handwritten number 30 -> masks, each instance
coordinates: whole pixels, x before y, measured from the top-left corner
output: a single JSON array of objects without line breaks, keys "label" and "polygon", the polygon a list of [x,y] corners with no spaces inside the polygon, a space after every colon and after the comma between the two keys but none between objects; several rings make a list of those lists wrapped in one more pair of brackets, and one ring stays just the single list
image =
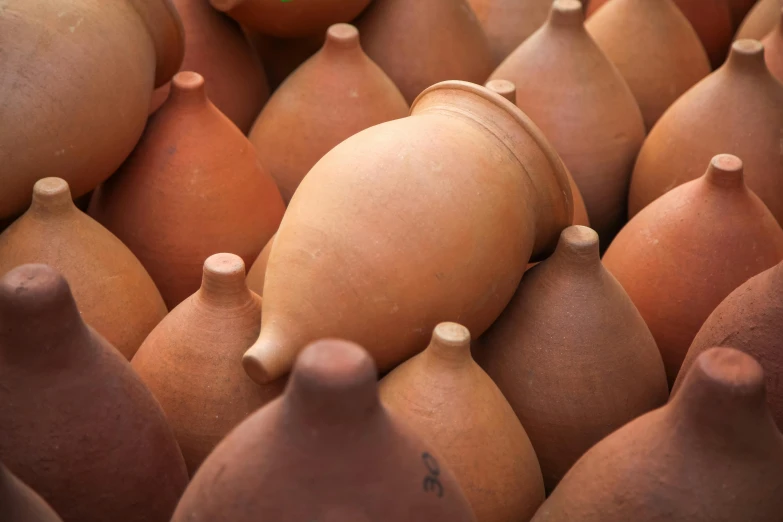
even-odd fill
[{"label": "handwritten number 30", "polygon": [[437,461],[433,456],[426,452],[422,454],[422,460],[428,471],[428,475],[423,479],[423,487],[426,492],[436,492],[437,497],[442,497],[444,492],[443,487],[439,480],[440,469]]}]

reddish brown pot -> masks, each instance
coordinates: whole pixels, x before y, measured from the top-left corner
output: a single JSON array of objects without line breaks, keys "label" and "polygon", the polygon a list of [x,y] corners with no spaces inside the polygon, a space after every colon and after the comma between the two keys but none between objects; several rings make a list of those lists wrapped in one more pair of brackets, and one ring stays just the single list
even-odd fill
[{"label": "reddish brown pot", "polygon": [[403,420],[425,440],[430,441],[461,484],[479,522],[529,521],[544,498],[544,485],[538,460],[525,431],[508,402],[493,381],[473,360],[470,353],[470,333],[465,327],[455,323],[441,323],[434,329],[429,346],[421,353],[396,368],[381,381],[379,391],[381,400],[391,413]]},{"label": "reddish brown pot", "polygon": [[613,0],[588,19],[586,28],[595,41],[617,68],[627,82],[639,105],[648,131],[672,103],[696,83],[710,73],[710,64],[705,51],[694,29],[672,0]]},{"label": "reddish brown pot", "polygon": [[702,326],[690,347],[683,363],[682,369],[673,389],[673,395],[683,383],[683,377],[701,354],[713,346],[727,346],[738,349],[751,355],[761,363],[764,368],[766,376],[767,401],[778,426],[783,429],[783,381],[781,377],[783,370],[783,264],[779,264],[750,279],[731,293],[712,313]]},{"label": "reddish brown pot", "polygon": [[565,167],[535,125],[513,104],[485,88],[464,82],[452,81],[431,86],[415,102],[409,117],[377,125],[350,137],[326,154],[306,176],[290,203],[271,251],[265,277],[261,335],[245,356],[245,368],[256,382],[266,382],[289,372],[298,351],[309,342],[324,337],[348,338],[367,345],[382,371],[387,371],[426,347],[431,329],[441,321],[459,318],[471,331],[480,334],[496,319],[511,298],[531,253],[540,258],[552,251],[560,231],[572,221],[572,204]]},{"label": "reddish brown pot", "polygon": [[62,522],[62,520],[40,496],[14,476],[7,468],[0,464],[0,518],[5,522]]},{"label": "reddish brown pot", "polygon": [[[207,0],[172,0],[181,14],[186,36],[186,48],[181,70],[197,72],[205,78],[208,86],[208,95],[217,108],[245,133],[249,131],[253,122],[269,98],[269,89],[263,67],[241,28],[236,22],[212,8]],[[168,84],[155,91],[152,102],[152,112],[156,111],[168,97],[170,85]]]},{"label": "reddish brown pot", "polygon": [[384,72],[364,54],[359,41],[359,34],[354,26],[347,24],[335,24],[329,28],[323,48],[291,74],[274,94],[255,122],[249,137],[277,184],[284,201],[288,202],[304,176],[323,155],[345,139],[360,131],[377,124],[407,116],[409,109],[401,93]]},{"label": "reddish brown pot", "polygon": [[249,289],[261,296],[263,295],[263,290],[267,265],[276,234],[269,241],[257,258],[248,272],[246,281]]},{"label": "reddish brown pot", "polygon": [[512,301],[498,320],[479,340],[475,349],[477,360],[498,385],[528,432],[541,464],[547,490],[551,491],[572,465],[596,442],[634,418],[664,404],[669,394],[662,361],[654,340],[643,319],[619,283],[601,264],[597,234],[589,228],[573,225],[562,232],[557,249],[553,255],[526,273]]},{"label": "reddish brown pot", "polygon": [[283,387],[283,381],[262,387],[251,381],[241,366],[242,355],[258,336],[261,319],[261,298],[249,290],[245,282],[245,270],[241,258],[232,254],[215,254],[205,261],[202,288],[178,306],[156,327],[138,351],[132,362],[133,367],[160,403],[173,429],[191,476],[223,437],[250,414],[280,394]]},{"label": "reddish brown pot", "polygon": [[363,37],[363,46],[368,56],[382,68],[400,89],[409,104],[426,88],[438,82],[448,80],[462,80],[482,84],[486,81],[494,65],[488,41],[479,22],[466,0],[375,0],[356,23]]},{"label": "reddish brown pot", "polygon": [[313,36],[293,39],[284,39],[267,36],[260,33],[245,29],[245,32],[264,65],[269,86],[272,91],[276,90],[287,77],[291,73],[305,61],[321,48],[324,42],[324,32]]},{"label": "reddish brown pot", "polygon": [[0,118],[0,163],[4,166],[0,175],[0,219],[20,214],[29,203],[33,184],[44,175],[55,174],[69,181],[75,197],[85,194],[111,175],[133,149],[144,129],[153,88],[168,81],[177,69],[182,59],[183,45],[180,22],[168,0],[115,0],[108,2],[89,0],[3,0],[0,30],[3,38],[1,62],[9,75],[0,88],[0,99],[6,100]]},{"label": "reddish brown pot", "polygon": [[261,514],[273,521],[372,521],[377,522],[474,521],[469,505],[447,465],[399,419],[385,409],[378,399],[376,370],[370,356],[358,346],[344,341],[326,340],[309,345],[299,358],[284,395],[254,414],[230,434],[206,460],[186,491],[171,522],[194,522],[224,520],[235,522],[256,522]]},{"label": "reddish brown pot", "polygon": [[715,348],[702,355],[686,377],[682,390],[666,406],[633,421],[594,446],[572,469],[534,517],[533,522],[733,522],[737,521],[778,522],[783,508],[783,440],[773,421],[765,404],[764,375],[760,365],[749,356],[730,348]]},{"label": "reddish brown pot", "polygon": [[203,77],[193,72],[182,72],[175,76],[170,97],[161,109],[151,118],[142,140],[123,168],[97,190],[91,202],[90,214],[112,231],[135,253],[152,276],[170,309],[200,288],[203,261],[209,256],[220,251],[236,252],[249,265],[276,230],[284,211],[284,205],[274,182],[262,165],[255,150],[239,129],[214,107],[206,96]]},{"label": "reddish brown pot", "polygon": [[65,522],[167,522],[187,482],[187,470],[173,434],[159,405],[118,351],[82,321],[67,282],[58,272],[46,265],[23,265],[7,273],[0,281],[0,380],[3,384],[3,406],[0,410],[0,459],[22,480],[35,490],[58,512]]},{"label": "reddish brown pot", "polygon": [[779,82],[783,82],[783,17],[780,17],[774,29],[770,34],[766,36],[762,42],[765,49],[765,61],[770,72]]},{"label": "reddish brown pot", "polygon": [[125,245],[102,226],[74,206],[67,183],[59,178],[44,178],[35,184],[30,209],[0,235],[0,274],[4,274],[16,266],[27,263],[46,263],[62,273],[69,281],[82,317],[129,360],[149,333],[167,313],[163,300],[149,275],[138,260]]},{"label": "reddish brown pot", "polygon": [[561,156],[585,199],[590,221],[606,246],[625,222],[628,186],[635,159],[645,137],[644,121],[635,99],[624,79],[584,29],[584,16],[581,5],[577,0],[555,0],[550,16],[545,24],[506,58],[490,77],[510,80],[517,86],[516,103],[540,128]]},{"label": "reddish brown pot", "polygon": [[734,43],[727,63],[680,98],[666,113],[651,132],[641,150],[632,177],[629,198],[629,215],[633,216],[657,198],[678,185],[697,178],[714,153],[726,152],[739,156],[745,164],[748,186],[758,194],[779,222],[783,224],[783,162],[781,158],[781,130],[783,126],[783,87],[771,74],[765,65],[763,47],[758,41],[742,40]]},{"label": "reddish brown pot", "polygon": [[783,257],[783,231],[761,201],[744,183],[742,162],[739,158],[728,155],[720,155],[713,158],[705,175],[669,192],[645,208],[630,221],[610,246],[603,259],[605,265],[621,283],[641,313],[654,336],[662,355],[670,386],[674,381],[687,350],[704,321],[723,299],[749,278],[777,264]]},{"label": "reddish brown pot", "polygon": [[321,0],[304,2],[288,0],[284,1],[276,0],[210,0],[213,7],[224,12],[248,28],[271,36],[283,38],[303,37],[324,31],[330,25],[342,22],[349,22],[359,15],[370,2],[370,0]]},{"label": "reddish brown pot", "polygon": [[752,39],[761,40],[773,30],[781,16],[781,8],[783,4],[782,0],[759,0],[744,19],[736,34],[735,39]]}]

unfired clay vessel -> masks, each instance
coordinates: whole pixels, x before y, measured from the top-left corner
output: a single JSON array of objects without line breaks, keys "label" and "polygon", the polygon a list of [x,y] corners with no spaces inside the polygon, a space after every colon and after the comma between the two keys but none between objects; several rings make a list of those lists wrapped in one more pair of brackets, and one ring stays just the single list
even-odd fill
[{"label": "unfired clay vessel", "polygon": [[745,18],[735,35],[735,39],[753,39],[760,40],[770,33],[778,22],[781,16],[781,8],[783,4],[782,0],[759,0]]},{"label": "unfired clay vessel", "polygon": [[291,201],[275,240],[266,271],[261,334],[244,358],[247,371],[257,383],[275,379],[289,371],[297,353],[307,342],[326,337],[347,338],[368,346],[382,372],[388,370],[427,347],[431,330],[441,321],[459,318],[471,331],[480,334],[497,318],[512,296],[530,256],[543,257],[554,249],[559,232],[572,221],[572,201],[563,164],[532,122],[509,101],[481,86],[452,80],[430,87],[415,102],[409,117],[377,125],[348,138],[324,156],[306,176]]},{"label": "unfired clay vessel", "polygon": [[762,42],[765,49],[765,61],[770,72],[779,82],[783,82],[783,17],[780,17],[774,29],[770,34],[766,36]]},{"label": "unfired clay vessel", "polygon": [[187,482],[187,470],[173,434],[159,405],[118,351],[82,321],[67,282],[58,272],[45,264],[18,266],[0,280],[0,377],[3,406],[0,410],[0,458],[18,477],[41,495],[66,522],[167,522]]},{"label": "unfired clay vessel", "polygon": [[764,368],[766,377],[767,401],[773,416],[779,428],[783,428],[783,380],[781,376],[783,372],[783,263],[753,277],[735,290],[716,308],[702,326],[690,347],[673,390],[675,394],[684,382],[683,377],[701,353],[714,346],[725,346],[738,349],[753,356]]},{"label": "unfired clay vessel", "polygon": [[625,222],[628,186],[634,162],[645,136],[644,122],[636,101],[624,79],[584,29],[584,16],[580,2],[576,0],[555,0],[550,16],[545,24],[506,58],[490,77],[511,80],[517,86],[516,103],[541,129],[558,152],[572,175],[585,199],[590,222],[606,246]]},{"label": "unfired clay vessel", "polygon": [[586,24],[586,28],[595,41],[618,69],[627,82],[641,109],[647,129],[650,130],[658,119],[673,102],[700,80],[710,73],[710,63],[698,36],[686,18],[672,0],[613,0],[590,17]]},{"label": "unfired clay vessel", "polygon": [[766,406],[763,369],[750,356],[729,348],[716,348],[702,354],[686,377],[682,390],[664,407],[634,420],[593,447],[572,469],[534,517],[533,522],[734,522],[738,521],[777,522],[783,509],[783,440]]},{"label": "unfired clay vessel", "polygon": [[603,262],[624,287],[648,325],[662,354],[670,386],[674,381],[687,350],[704,321],[723,299],[749,278],[777,264],[783,257],[783,231],[759,198],[745,185],[742,160],[732,155],[719,155],[712,159],[705,175],[669,192],[645,208],[629,221],[606,252]]},{"label": "unfired clay vessel", "polygon": [[400,91],[382,70],[363,53],[357,29],[349,24],[337,24],[329,27],[323,48],[295,71],[276,91],[256,121],[249,137],[275,180],[285,202],[289,201],[301,180],[322,156],[343,140],[364,129],[383,122],[407,116],[409,109]]},{"label": "unfired clay vessel", "polygon": [[[207,91],[210,98],[217,108],[245,133],[249,131],[253,122],[269,98],[269,90],[264,69],[243,31],[236,22],[212,8],[208,0],[172,0],[182,17],[186,38],[185,56],[180,70],[197,72],[204,77],[208,86]],[[169,96],[170,84],[156,90],[152,102],[152,111],[157,110]]]},{"label": "unfired clay vessel", "polygon": [[82,317],[129,360],[149,333],[167,313],[166,307],[154,283],[139,261],[123,243],[102,226],[74,206],[68,184],[60,178],[44,178],[34,185],[31,205],[27,212],[0,235],[0,276],[19,265],[27,263],[45,263],[59,271],[68,279]]},{"label": "unfired clay vessel", "polygon": [[462,80],[482,84],[486,81],[494,65],[488,41],[478,20],[466,0],[375,0],[357,21],[366,54],[383,69],[400,89],[409,104],[425,89],[438,82],[449,80]]},{"label": "unfired clay vessel", "polygon": [[3,0],[0,12],[0,61],[6,73],[0,89],[0,163],[3,167],[0,177],[0,219],[20,214],[29,203],[31,189],[36,181],[48,173],[68,180],[76,197],[87,193],[112,174],[133,149],[143,131],[154,86],[165,84],[176,71],[182,59],[183,43],[181,23],[168,0]]},{"label": "unfired clay vessel", "polygon": [[284,211],[284,206],[278,190],[249,141],[207,98],[203,76],[190,72],[181,72],[174,77],[170,98],[151,119],[141,142],[122,169],[96,191],[91,202],[90,214],[112,231],[136,254],[152,276],[170,309],[200,288],[204,260],[217,251],[235,252],[249,265],[276,230]]},{"label": "unfired clay vessel", "polygon": [[435,453],[432,447],[413,434],[403,421],[384,408],[378,398],[376,370],[370,356],[361,347],[345,341],[325,340],[309,345],[299,358],[284,395],[248,418],[223,441],[204,463],[186,491],[171,522],[212,522],[218,520],[237,522],[256,522],[262,514],[265,519],[283,522],[306,521],[331,521],[418,522],[443,521],[466,522],[475,520],[468,503],[444,460]]},{"label": "unfired clay vessel", "polygon": [[156,327],[138,351],[132,362],[133,367],[160,403],[173,429],[191,475],[225,435],[249,415],[282,392],[282,381],[262,387],[251,381],[242,368],[241,356],[258,336],[261,318],[261,298],[249,290],[245,282],[244,264],[237,255],[223,253],[210,256],[205,262],[201,288],[178,306]]},{"label": "unfired clay vessel", "polygon": [[434,329],[431,342],[424,351],[396,368],[381,381],[379,391],[381,400],[391,413],[402,419],[425,440],[431,442],[462,486],[479,522],[529,521],[544,498],[544,485],[538,460],[525,431],[508,402],[493,381],[473,360],[470,353],[470,333],[464,326],[454,323],[441,323]]},{"label": "unfired clay vessel", "polygon": [[248,272],[246,280],[248,288],[257,294],[261,296],[263,295],[263,290],[267,265],[271,251],[276,235],[269,240],[269,241],[257,258]]},{"label": "unfired clay vessel", "polygon": [[62,520],[40,496],[14,476],[7,468],[0,464],[0,518],[5,522],[62,522]]},{"label": "unfired clay vessel", "polygon": [[629,198],[629,215],[633,216],[647,205],[674,187],[698,177],[706,164],[714,154],[725,152],[739,156],[745,165],[747,184],[764,202],[779,222],[783,224],[783,161],[781,157],[781,130],[783,126],[783,87],[771,74],[764,63],[764,48],[758,41],[741,40],[734,43],[727,63],[684,95],[670,108],[651,132],[641,150],[632,177]]},{"label": "unfired clay vessel", "polygon": [[498,320],[479,340],[475,349],[477,360],[499,386],[528,432],[539,459],[548,491],[552,490],[567,471],[585,451],[608,434],[636,417],[664,404],[669,396],[663,365],[653,337],[641,316],[620,284],[601,264],[597,234],[587,227],[573,226],[562,231],[557,249],[553,255],[526,273],[512,301]]}]

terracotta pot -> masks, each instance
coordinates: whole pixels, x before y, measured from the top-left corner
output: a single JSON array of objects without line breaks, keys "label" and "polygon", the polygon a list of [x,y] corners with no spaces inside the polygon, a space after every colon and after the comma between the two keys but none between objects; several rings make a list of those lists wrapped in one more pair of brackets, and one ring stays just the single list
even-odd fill
[{"label": "terracotta pot", "polygon": [[299,358],[283,396],[255,413],[227,436],[204,463],[186,491],[171,522],[230,520],[234,522],[256,522],[261,512],[270,520],[282,522],[364,520],[377,522],[468,521],[475,520],[468,503],[449,468],[430,446],[413,434],[405,424],[382,406],[378,398],[375,368],[369,355],[358,346],[344,341],[326,340],[309,345]]},{"label": "terracotta pot", "polygon": [[426,88],[438,82],[449,80],[462,80],[477,83],[485,83],[494,65],[488,41],[479,22],[466,0],[374,0],[371,5],[357,21],[357,25],[362,35],[364,48],[368,56],[382,68],[400,89],[409,104]]},{"label": "terracotta pot", "polygon": [[[185,54],[181,69],[185,71],[196,71],[207,80],[209,97],[218,109],[245,133],[249,131],[253,122],[269,98],[269,90],[264,69],[240,26],[235,22],[211,7],[208,0],[172,0],[181,14],[186,36]],[[156,111],[164,102],[169,94],[171,85],[167,84],[154,92],[151,111]]]},{"label": "terracotta pot", "polygon": [[3,387],[3,406],[0,410],[0,459],[22,480],[35,490],[58,512],[65,522],[167,522],[188,480],[185,465],[163,411],[124,358],[109,343],[83,322],[66,280],[49,265],[21,265],[9,272],[0,281],[0,376]]},{"label": "terracotta pot", "polygon": [[254,124],[249,138],[258,151],[276,182],[285,202],[288,202],[304,176],[322,156],[342,141],[360,131],[377,124],[407,116],[409,109],[400,91],[378,66],[365,55],[359,42],[359,34],[354,26],[347,24],[335,24],[328,29],[325,43],[322,49],[291,74],[274,94]]},{"label": "terracotta pot", "polygon": [[15,71],[0,87],[0,98],[7,101],[2,110],[0,130],[0,162],[4,166],[0,178],[0,219],[20,214],[29,203],[32,187],[43,175],[54,174],[68,180],[76,197],[88,192],[111,175],[133,149],[143,131],[154,86],[166,83],[182,61],[183,46],[180,21],[168,0],[115,0],[109,3],[93,0],[6,0],[1,3],[6,16],[0,16],[0,32],[3,42],[0,58],[6,71]]},{"label": "terracotta pot", "polygon": [[272,36],[284,38],[302,37],[325,31],[328,26],[341,22],[350,22],[363,11],[372,0],[322,0],[301,2],[273,0],[210,0],[213,7],[224,12],[248,28]]},{"label": "terracotta pot", "polygon": [[141,347],[132,362],[133,367],[160,403],[173,429],[191,476],[223,437],[250,414],[280,394],[283,381],[261,387],[248,378],[241,365],[242,354],[257,339],[261,320],[261,298],[249,290],[245,282],[245,270],[241,258],[232,254],[216,254],[205,260],[202,286],[198,291],[175,308],[153,331]]},{"label": "terracotta pot", "polygon": [[129,360],[149,333],[167,313],[163,300],[148,273],[125,245],[107,230],[74,206],[67,183],[59,178],[44,178],[34,185],[30,209],[0,235],[0,275],[19,265],[27,263],[46,263],[62,273],[69,281],[82,317]]},{"label": "terracotta pot", "polygon": [[670,386],[674,381],[687,350],[704,321],[723,299],[749,278],[771,267],[783,259],[783,232],[761,200],[744,184],[742,160],[732,155],[720,155],[713,158],[704,176],[672,190],[645,208],[629,221],[606,252],[603,262],[624,287],[646,321],[662,354]]},{"label": "terracotta pot", "polygon": [[731,293],[712,313],[702,326],[690,347],[683,363],[682,369],[673,389],[673,395],[683,384],[683,377],[701,354],[714,346],[727,346],[738,349],[753,356],[764,368],[766,377],[767,401],[773,416],[779,428],[783,428],[783,382],[781,378],[783,366],[783,264],[779,264],[751,278]]},{"label": "terracotta pot", "polygon": [[298,351],[310,341],[330,336],[351,339],[368,346],[381,370],[386,371],[427,347],[430,330],[441,321],[458,318],[472,331],[480,334],[495,320],[511,298],[532,252],[538,258],[552,251],[560,231],[572,221],[572,205],[567,176],[561,161],[532,122],[510,102],[481,86],[451,80],[428,88],[414,103],[410,117],[377,125],[350,137],[326,154],[309,172],[292,199],[275,240],[266,271],[261,335],[245,356],[245,368],[257,383],[275,379],[289,371]]},{"label": "terracotta pot", "polygon": [[267,265],[271,251],[276,236],[274,234],[257,258],[248,272],[246,280],[248,288],[259,295],[263,296],[263,290]]},{"label": "terracotta pot", "polygon": [[14,476],[7,468],[0,464],[0,516],[4,522],[62,522],[62,520],[40,496]]},{"label": "terracotta pot", "polygon": [[506,399],[490,378],[473,360],[470,353],[470,333],[465,327],[455,323],[441,323],[434,329],[429,346],[421,353],[399,366],[381,380],[379,391],[381,400],[391,413],[402,419],[425,440],[431,442],[462,486],[479,522],[529,521],[544,498],[544,489],[540,466],[527,435]]},{"label": "terracotta pot", "polygon": [[734,39],[752,39],[761,40],[773,30],[781,16],[781,8],[783,4],[782,0],[759,0],[748,14],[743,21],[736,34]]},{"label": "terracotta pot", "polygon": [[[595,41],[617,68],[627,82],[639,105],[648,131],[670,105],[691,87],[710,73],[710,64],[705,51],[694,29],[672,0],[613,0],[588,19],[586,28]],[[598,1],[592,0],[590,8]]]},{"label": "terracotta pot", "polygon": [[624,79],[584,29],[584,16],[581,5],[577,0],[555,0],[548,21],[505,59],[490,77],[510,80],[517,85],[516,103],[539,127],[557,150],[584,196],[590,221],[606,246],[625,222],[628,186],[635,159],[645,137],[644,121],[635,99]]},{"label": "terracotta pot", "polygon": [[324,42],[324,33],[302,38],[288,39],[275,38],[245,29],[245,32],[263,63],[270,89],[274,92],[284,80],[299,66],[321,48]]},{"label": "terracotta pot", "polygon": [[779,82],[783,82],[783,17],[780,18],[775,28],[769,35],[765,37],[762,43],[765,49],[765,61],[769,70],[776,78]]},{"label": "terracotta pot", "polygon": [[629,198],[629,215],[633,216],[657,198],[678,185],[697,178],[710,158],[717,152],[729,152],[741,157],[746,167],[748,186],[758,194],[779,222],[783,224],[783,163],[780,150],[781,130],[783,126],[783,86],[771,75],[764,62],[764,48],[758,41],[740,40],[733,44],[731,54],[726,64],[679,99],[667,112],[651,132],[641,150],[632,177]]},{"label": "terracotta pot", "polygon": [[112,231],[137,255],[158,286],[170,309],[200,288],[203,261],[212,253],[224,251],[235,252],[247,263],[251,263],[276,230],[284,211],[284,205],[274,182],[262,165],[255,150],[239,129],[214,107],[205,94],[204,78],[195,73],[183,71],[175,76],[170,97],[161,109],[151,118],[141,142],[123,168],[97,190],[91,202],[90,214]]},{"label": "terracotta pot", "polygon": [[659,522],[732,522],[736,521],[777,522],[783,509],[783,440],[774,423],[765,404],[764,376],[760,365],[749,356],[730,348],[715,348],[702,355],[688,374],[682,389],[668,405],[633,421],[594,446],[572,469],[534,517],[533,522]]},{"label": "terracotta pot", "polygon": [[557,249],[553,255],[526,273],[512,301],[498,320],[479,340],[475,349],[477,360],[498,385],[528,432],[540,462],[547,490],[551,491],[572,465],[591,447],[605,436],[636,417],[664,404],[669,396],[663,365],[653,337],[641,316],[620,284],[601,264],[597,234],[587,227],[573,226],[562,231]]}]

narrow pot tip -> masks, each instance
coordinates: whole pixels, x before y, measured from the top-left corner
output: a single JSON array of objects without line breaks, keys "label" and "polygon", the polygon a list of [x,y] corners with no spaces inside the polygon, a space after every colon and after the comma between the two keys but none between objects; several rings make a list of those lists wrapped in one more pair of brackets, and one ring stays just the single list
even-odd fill
[{"label": "narrow pot tip", "polygon": [[738,157],[730,154],[719,154],[712,158],[705,174],[706,180],[715,185],[725,187],[735,187],[742,186],[744,182],[744,168],[742,160]]},{"label": "narrow pot tip", "polygon": [[722,389],[729,391],[735,395],[756,395],[764,393],[764,373],[761,365],[750,355],[732,348],[716,347],[706,351],[699,356],[696,361],[697,372],[701,374],[702,378]]},{"label": "narrow pot tip", "polygon": [[582,3],[577,0],[554,0],[550,13],[550,22],[559,25],[582,25],[584,22],[584,13]]},{"label": "narrow pot tip", "polygon": [[194,91],[203,89],[205,82],[204,77],[198,73],[190,71],[184,71],[176,73],[172,80],[172,86],[181,91]]},{"label": "narrow pot tip", "polygon": [[330,43],[335,43],[345,47],[353,46],[359,42],[359,31],[354,25],[347,23],[337,23],[330,26],[327,30],[326,37],[326,41]]},{"label": "narrow pot tip", "polygon": [[508,80],[502,79],[494,79],[488,81],[485,86],[490,90],[502,96],[512,103],[516,104],[516,87],[514,83]]},{"label": "narrow pot tip", "polygon": [[33,187],[33,204],[47,209],[66,208],[74,206],[69,186],[67,182],[63,179],[55,177],[40,178]]},{"label": "narrow pot tip", "polygon": [[37,311],[46,311],[61,304],[72,300],[70,288],[64,277],[56,269],[44,264],[25,264],[17,267],[5,274],[0,281],[0,301],[5,304],[4,308],[14,313],[24,314]]},{"label": "narrow pot tip", "polygon": [[556,251],[556,255],[566,255],[577,259],[598,261],[600,259],[599,240],[599,236],[597,232],[591,228],[580,225],[572,225],[564,229],[561,233]]},{"label": "narrow pot tip", "polygon": [[760,41],[752,39],[741,39],[733,42],[731,46],[726,65],[730,67],[747,66],[752,70],[766,69],[766,63],[764,59],[764,45]]},{"label": "narrow pot tip", "polygon": [[348,341],[333,339],[324,339],[309,344],[298,357],[293,370],[297,382],[305,381],[318,388],[351,388],[369,383],[375,384],[377,377],[377,372],[373,361],[368,352],[358,345]]},{"label": "narrow pot tip", "polygon": [[442,322],[435,327],[433,331],[432,338],[433,343],[449,347],[458,347],[469,346],[471,340],[471,336],[468,328],[460,324],[452,322]]},{"label": "narrow pot tip", "polygon": [[207,275],[219,278],[231,278],[235,276],[241,276],[243,279],[245,275],[245,264],[241,257],[230,253],[218,253],[211,256],[206,260],[203,267],[205,276]]}]

